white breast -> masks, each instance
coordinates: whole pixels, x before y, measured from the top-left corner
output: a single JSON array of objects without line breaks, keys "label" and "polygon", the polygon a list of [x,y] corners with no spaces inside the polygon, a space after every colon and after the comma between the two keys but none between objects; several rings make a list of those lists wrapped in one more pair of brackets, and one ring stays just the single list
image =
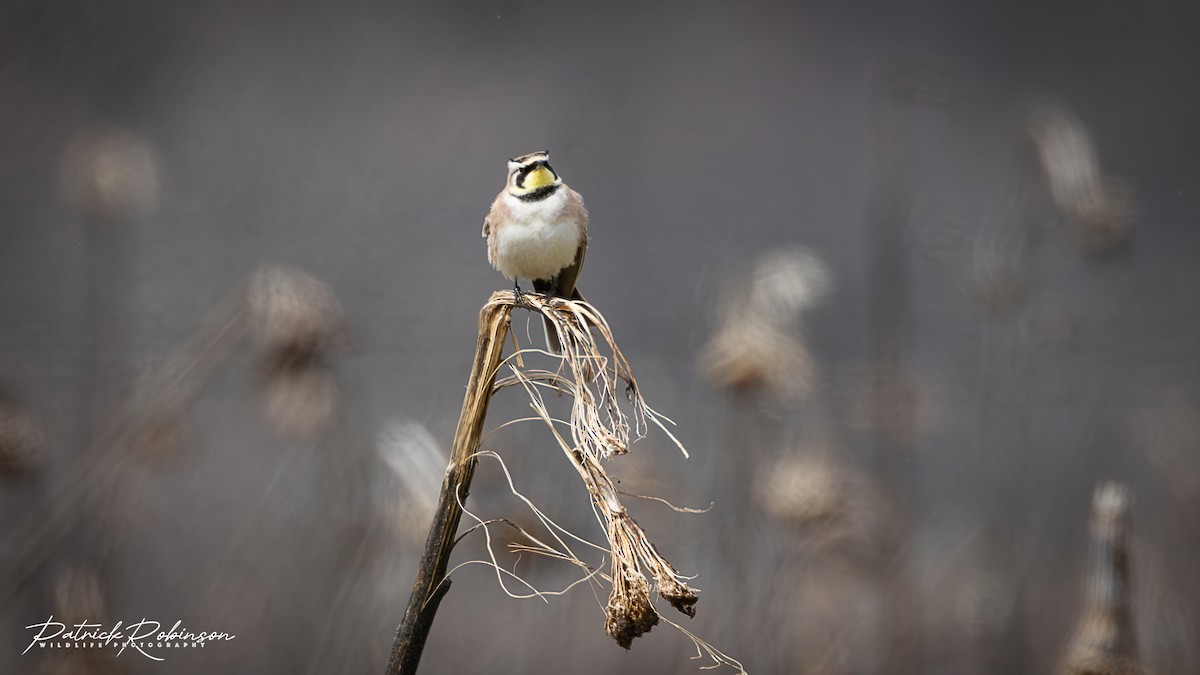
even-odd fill
[{"label": "white breast", "polygon": [[580,238],[578,225],[562,217],[567,200],[566,190],[561,189],[545,199],[535,202],[524,202],[511,196],[506,197],[512,219],[496,228],[494,235],[496,239],[492,264],[506,277],[512,279],[549,279],[574,261]]}]

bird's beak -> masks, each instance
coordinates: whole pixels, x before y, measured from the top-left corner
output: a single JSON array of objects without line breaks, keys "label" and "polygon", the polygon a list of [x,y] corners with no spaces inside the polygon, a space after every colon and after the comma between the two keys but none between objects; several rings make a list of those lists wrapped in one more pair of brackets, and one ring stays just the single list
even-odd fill
[{"label": "bird's beak", "polygon": [[553,184],[555,180],[554,174],[545,165],[535,167],[525,178],[524,185],[527,189],[536,189]]}]

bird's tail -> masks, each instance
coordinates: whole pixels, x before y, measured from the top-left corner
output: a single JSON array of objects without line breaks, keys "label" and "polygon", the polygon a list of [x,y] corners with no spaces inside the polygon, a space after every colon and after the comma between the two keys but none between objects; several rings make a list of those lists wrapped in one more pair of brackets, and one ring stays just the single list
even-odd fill
[{"label": "bird's tail", "polygon": [[547,347],[548,351],[554,354],[561,354],[561,347],[557,335],[557,330],[554,324],[548,317],[544,317],[544,325]]},{"label": "bird's tail", "polygon": [[[561,354],[561,346],[556,326],[552,320],[547,317],[543,317],[545,333],[548,351],[554,354]],[[574,301],[585,301],[578,288],[574,288],[569,298]]]}]

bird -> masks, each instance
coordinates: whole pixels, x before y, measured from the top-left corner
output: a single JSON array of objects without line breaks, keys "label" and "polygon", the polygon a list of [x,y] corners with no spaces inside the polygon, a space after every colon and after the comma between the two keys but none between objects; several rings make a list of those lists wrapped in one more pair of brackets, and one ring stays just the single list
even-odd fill
[{"label": "bird", "polygon": [[[583,300],[576,283],[583,266],[587,245],[588,213],[580,194],[566,185],[550,165],[548,151],[538,151],[509,159],[506,184],[494,200],[484,220],[482,234],[487,240],[488,259],[492,266],[513,283],[517,301],[521,299],[520,279],[531,279],[535,292],[573,300]],[[559,353],[558,341],[552,338],[556,331],[550,319],[545,318],[548,345],[552,352]]]}]

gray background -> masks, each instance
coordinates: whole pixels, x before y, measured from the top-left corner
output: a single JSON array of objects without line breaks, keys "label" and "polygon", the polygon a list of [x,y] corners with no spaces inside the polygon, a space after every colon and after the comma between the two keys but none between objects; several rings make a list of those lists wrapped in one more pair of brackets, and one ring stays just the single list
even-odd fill
[{"label": "gray background", "polygon": [[[487,265],[479,227],[511,156],[548,147],[556,170],[585,197],[593,220],[583,292],[608,318],[652,405],[675,420],[691,461],[654,433],[611,467],[631,490],[714,509],[705,515],[677,514],[647,502],[630,505],[663,552],[703,593],[691,629],[756,672],[936,673],[1047,672],[1068,640],[1081,600],[1088,501],[1098,479],[1121,479],[1135,491],[1136,613],[1144,658],[1164,674],[1200,668],[1197,515],[1200,496],[1200,257],[1196,10],[1171,2],[802,3],[302,3],[6,2],[0,11],[0,390],[38,423],[43,439],[25,467],[0,483],[0,555],[9,561],[0,611],[0,671],[37,673],[56,657],[24,650],[30,624],[51,614],[64,570],[89,570],[113,620],[147,617],[238,636],[155,664],[127,652],[114,662],[125,673],[380,672],[410,586],[422,535],[394,515],[434,494],[470,366],[478,307],[506,282]],[[297,439],[277,434],[264,414],[259,347],[240,343],[185,411],[179,446],[153,462],[105,450],[104,431],[120,424],[136,382],[192,337],[263,260],[296,267],[327,283],[342,303],[345,337],[323,355],[336,383],[337,419],[323,434]],[[458,569],[425,653],[423,673],[696,672],[687,639],[663,624],[624,652],[602,633],[604,592],[581,587],[548,603],[506,598],[485,566]],[[717,301],[768,250],[801,244],[825,260],[834,288],[797,331],[819,368],[814,395],[798,405],[713,391],[696,364],[718,322]],[[1027,127],[1031,109],[1047,101],[1072,110],[1094,139],[1103,171],[1123,181],[1137,203],[1129,237],[1099,257],[1076,246],[1050,198]],[[810,456],[813,444],[830,451],[883,525],[835,546],[812,546],[821,533],[764,514],[749,483],[781,458]],[[524,493],[583,534],[599,538],[579,482],[535,422],[492,435]],[[73,149],[113,137],[137,147],[131,206],[106,210],[70,192]],[[482,463],[471,504],[482,517],[530,518],[506,492],[496,463]],[[395,476],[379,458],[380,435],[400,420],[427,429],[433,443],[401,442],[411,479]],[[1000,312],[980,302],[981,265],[1021,290]],[[519,570],[549,589],[573,577],[564,565],[524,559]],[[490,413],[493,425],[529,413],[517,394],[508,391]],[[485,557],[478,532],[455,554],[458,561]],[[888,434],[894,414],[907,431]]]}]

